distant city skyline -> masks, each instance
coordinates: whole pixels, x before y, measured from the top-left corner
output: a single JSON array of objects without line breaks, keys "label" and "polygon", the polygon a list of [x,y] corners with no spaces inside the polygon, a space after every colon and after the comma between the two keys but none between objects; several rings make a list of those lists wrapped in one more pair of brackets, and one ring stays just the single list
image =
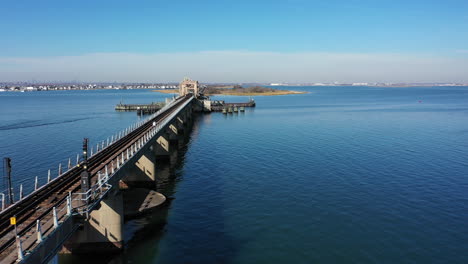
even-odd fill
[{"label": "distant city skyline", "polygon": [[41,81],[122,82],[175,82],[186,76],[205,82],[313,83],[322,82],[444,83],[468,83],[468,15],[468,2],[456,0],[440,1],[431,0],[357,1],[350,0],[312,1],[301,0],[239,1],[90,1],[75,2],[51,1],[16,1],[3,3],[2,23],[0,23],[0,82],[36,80]]}]

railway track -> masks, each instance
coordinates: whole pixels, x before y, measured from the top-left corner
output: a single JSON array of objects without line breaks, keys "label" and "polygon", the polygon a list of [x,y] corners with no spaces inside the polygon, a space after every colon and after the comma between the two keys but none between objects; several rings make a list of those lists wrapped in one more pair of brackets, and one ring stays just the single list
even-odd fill
[{"label": "railway track", "polygon": [[[17,222],[18,235],[22,236],[36,224],[36,220],[41,219],[50,213],[53,207],[57,206],[65,200],[70,192],[79,192],[81,188],[80,181],[80,175],[83,170],[82,166],[76,166],[18,202],[10,206],[0,213],[0,259],[6,254],[10,253],[15,241],[14,227],[10,225],[9,219],[15,215]],[[161,122],[178,108],[182,104],[192,97],[190,95],[177,99],[178,101],[166,110],[105,148],[88,159],[88,169],[92,180],[96,181],[96,174],[103,169],[111,161],[117,158],[118,155],[127,149],[138,140],[153,127],[153,121],[157,124]]]}]

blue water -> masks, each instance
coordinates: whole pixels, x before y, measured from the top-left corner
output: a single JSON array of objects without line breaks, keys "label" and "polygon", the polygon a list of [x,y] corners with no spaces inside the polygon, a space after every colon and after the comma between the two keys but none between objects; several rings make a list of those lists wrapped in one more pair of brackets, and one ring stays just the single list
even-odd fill
[{"label": "blue water", "polygon": [[[171,173],[172,180],[161,184],[160,190],[170,198],[167,206],[149,215],[127,222],[127,249],[120,255],[113,258],[111,262],[138,263],[468,263],[468,87],[373,88],[369,87],[294,87],[311,93],[300,95],[256,97],[257,107],[244,113],[225,116],[219,113],[201,115],[196,119],[189,143],[180,154],[180,163]],[[126,91],[79,91],[0,94],[0,155],[12,157],[16,181],[30,182],[35,174],[46,175],[47,168],[56,168],[58,162],[64,162],[79,151],[82,137],[87,136],[95,143],[138,120],[135,113],[116,113],[112,107],[123,98],[125,102],[142,103],[161,100],[168,96],[143,90]],[[217,96],[225,101],[246,101],[245,97]]]},{"label": "blue water", "polygon": [[[122,99],[124,103],[131,103],[161,101],[171,96],[144,90],[101,90],[97,91],[61,91],[16,93],[8,92],[0,93],[0,157],[12,157],[14,183],[25,185],[26,190],[31,190],[34,186],[34,177],[38,176],[42,184],[46,182],[48,169],[51,169],[53,177],[57,175],[59,163],[66,167],[69,157],[75,163],[77,154],[81,152],[83,137],[89,137],[91,146],[96,150],[96,144],[119,132],[138,120],[136,112],[115,112],[114,108]],[[6,189],[3,185],[1,190]]]}]

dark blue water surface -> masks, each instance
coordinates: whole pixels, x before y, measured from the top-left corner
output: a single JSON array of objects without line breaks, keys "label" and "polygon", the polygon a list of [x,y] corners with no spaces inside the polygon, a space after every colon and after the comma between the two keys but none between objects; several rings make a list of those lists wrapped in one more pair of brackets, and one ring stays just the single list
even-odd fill
[{"label": "dark blue water surface", "polygon": [[[197,117],[187,149],[181,152],[180,163],[172,173],[173,181],[166,182],[160,189],[170,200],[167,206],[153,213],[126,223],[127,249],[110,261],[129,263],[468,263],[468,87],[373,88],[369,87],[293,87],[311,93],[299,95],[255,97],[257,107],[242,114],[223,115],[218,112]],[[21,182],[32,188],[34,176],[39,175],[44,180],[50,167],[56,171],[59,162],[65,163],[80,151],[83,136],[95,143],[119,131],[137,120],[136,113],[117,113],[112,109],[118,101],[141,103],[160,101],[169,96],[144,90],[113,91],[73,91],[0,94],[0,155],[13,158],[15,184]],[[214,98],[229,101],[247,101],[246,97],[218,96]]]}]

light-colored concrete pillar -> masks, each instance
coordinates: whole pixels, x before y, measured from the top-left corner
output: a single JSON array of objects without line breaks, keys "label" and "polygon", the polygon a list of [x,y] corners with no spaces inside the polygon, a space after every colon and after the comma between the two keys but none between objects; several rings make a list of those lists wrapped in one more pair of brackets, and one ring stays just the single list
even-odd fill
[{"label": "light-colored concrete pillar", "polygon": [[126,184],[130,186],[135,186],[144,185],[156,181],[156,158],[153,152],[149,148],[146,150],[140,150],[139,155],[133,159],[123,168],[118,172],[125,176],[123,176],[122,181]]},{"label": "light-colored concrete pillar", "polygon": [[95,253],[107,253],[116,252],[122,250],[124,238],[123,235],[123,230],[124,218],[122,194],[118,191],[112,191],[100,203],[98,208],[90,213],[88,219],[84,223],[82,229],[78,229],[68,241],[64,245],[61,253],[74,253],[78,254]]},{"label": "light-colored concrete pillar", "polygon": [[173,122],[175,123],[170,124],[167,129],[167,134],[169,135],[169,139],[170,143],[171,144],[178,147],[179,143],[179,141],[183,140],[183,132],[179,131],[179,126],[178,128],[177,122]]},{"label": "light-colored concrete pillar", "polygon": [[187,123],[186,114],[184,113],[182,113],[176,117],[175,123],[174,123],[180,133],[180,134],[184,134],[184,133],[187,128]]},{"label": "light-colored concrete pillar", "polygon": [[153,148],[154,150],[154,154],[157,160],[167,160],[169,159],[170,151],[170,137],[168,133],[164,131],[161,135],[157,136],[157,138]]}]

